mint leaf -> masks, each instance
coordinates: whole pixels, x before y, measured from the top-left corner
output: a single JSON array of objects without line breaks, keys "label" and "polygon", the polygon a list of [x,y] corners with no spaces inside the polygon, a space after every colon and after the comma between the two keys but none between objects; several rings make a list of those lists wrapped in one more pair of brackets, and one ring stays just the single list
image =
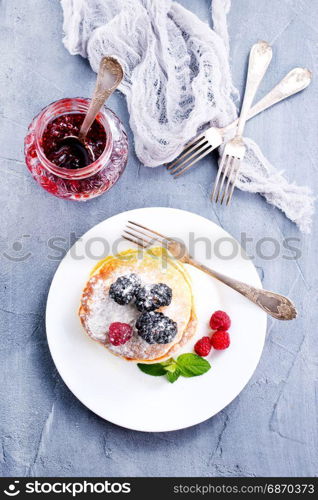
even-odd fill
[{"label": "mint leaf", "polygon": [[140,370],[149,375],[156,376],[160,376],[168,374],[166,373],[173,374],[177,370],[177,366],[176,361],[172,358],[171,358],[166,361],[161,363],[150,364],[146,364],[138,363],[137,366],[138,366]]},{"label": "mint leaf", "polygon": [[177,364],[175,360],[172,358],[171,358],[165,362],[162,362],[161,364],[167,372],[175,373],[173,372],[175,372],[177,368]]},{"label": "mint leaf", "polygon": [[207,372],[211,367],[210,363],[205,359],[193,353],[186,353],[188,354],[183,354],[178,357],[176,362],[182,376],[187,377],[199,376]]},{"label": "mint leaf", "polygon": [[194,353],[181,354],[177,359],[171,358],[164,362],[152,364],[146,364],[138,363],[137,365],[140,370],[145,373],[152,376],[161,376],[166,375],[167,380],[171,383],[173,383],[181,376],[188,377],[192,377],[204,374],[211,368],[210,362]]},{"label": "mint leaf", "polygon": [[138,368],[143,372],[149,375],[156,376],[161,376],[166,374],[166,370],[165,369],[162,365],[161,363],[149,364],[147,364],[137,363]]},{"label": "mint leaf", "polygon": [[173,383],[179,378],[180,374],[180,370],[176,368],[174,372],[167,372],[166,375],[167,378],[170,383]]},{"label": "mint leaf", "polygon": [[171,365],[171,364],[175,364],[175,362],[174,358],[169,358],[169,359],[161,363],[160,364],[165,367]]}]

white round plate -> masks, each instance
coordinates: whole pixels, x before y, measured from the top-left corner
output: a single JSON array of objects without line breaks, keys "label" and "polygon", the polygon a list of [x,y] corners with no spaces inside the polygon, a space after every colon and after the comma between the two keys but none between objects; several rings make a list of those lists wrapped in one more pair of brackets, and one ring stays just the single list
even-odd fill
[{"label": "white round plate", "polygon": [[70,250],[58,267],[49,292],[46,315],[47,338],[53,359],[62,378],[74,395],[86,406],[102,418],[129,429],[152,432],[177,430],[200,423],[219,412],[239,394],[251,377],[259,361],[264,343],[266,330],[266,314],[239,294],[201,272],[188,266],[192,279],[199,324],[196,337],[190,340],[181,352],[192,352],[196,340],[209,333],[209,320],[212,313],[220,309],[226,311],[232,319],[230,349],[211,353],[208,358],[212,368],[204,375],[192,378],[179,378],[173,385],[163,377],[152,377],[141,372],[134,362],[129,362],[115,356],[101,345],[91,340],[82,329],[77,313],[82,290],[91,270],[102,257],[133,246],[119,238],[127,220],[132,220],[171,236],[180,238],[191,247],[191,252],[201,262],[223,273],[258,287],[262,286],[255,267],[235,240],[216,224],[196,214],[171,208],[145,208],[122,213],[105,220],[88,231]]}]

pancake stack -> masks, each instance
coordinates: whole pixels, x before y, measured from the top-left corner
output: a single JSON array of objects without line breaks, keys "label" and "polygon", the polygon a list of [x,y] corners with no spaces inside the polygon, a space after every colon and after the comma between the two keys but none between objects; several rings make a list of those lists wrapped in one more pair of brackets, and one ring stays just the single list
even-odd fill
[{"label": "pancake stack", "polygon": [[[84,329],[91,339],[100,343],[115,355],[120,356],[128,360],[147,362],[161,361],[175,354],[195,333],[197,324],[190,278],[183,265],[176,261],[161,247],[156,247],[148,250],[127,250],[116,255],[107,257],[94,268],[82,294],[79,312],[79,316]],[[129,304],[121,305],[114,301],[109,292],[111,286],[119,277],[135,274],[144,285],[150,285],[160,283],[167,285],[172,291],[171,303],[157,310],[162,313],[176,323],[177,331],[171,342],[162,344],[154,343],[149,343],[140,336],[136,327],[136,323],[140,314],[133,300]],[[109,340],[108,330],[110,325],[116,322],[125,323],[131,325],[133,332],[132,338],[122,345],[113,345]]]}]

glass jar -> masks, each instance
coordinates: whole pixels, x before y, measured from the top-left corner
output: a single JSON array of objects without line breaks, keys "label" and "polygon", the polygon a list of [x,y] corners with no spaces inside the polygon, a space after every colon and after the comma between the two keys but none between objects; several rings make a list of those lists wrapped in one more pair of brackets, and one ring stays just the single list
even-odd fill
[{"label": "glass jar", "polygon": [[100,111],[96,118],[104,128],[106,135],[106,142],[104,150],[96,161],[85,167],[73,169],[59,167],[50,161],[45,155],[41,144],[43,134],[49,122],[62,115],[74,113],[80,113],[84,115],[87,111],[90,100],[82,98],[66,98],[52,103],[42,110],[31,122],[25,141],[25,156],[27,166],[36,181],[47,191],[57,197],[79,201],[84,201],[98,196],[109,190],[118,180],[125,168],[128,156],[128,140],[123,124],[111,110],[105,107]]}]

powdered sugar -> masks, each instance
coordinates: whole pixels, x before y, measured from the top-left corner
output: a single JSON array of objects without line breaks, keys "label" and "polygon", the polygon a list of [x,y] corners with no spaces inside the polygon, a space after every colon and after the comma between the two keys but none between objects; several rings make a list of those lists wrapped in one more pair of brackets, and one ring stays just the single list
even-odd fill
[{"label": "powdered sugar", "polygon": [[[145,269],[142,260],[136,262],[133,268],[125,267],[124,272],[121,266],[106,279],[97,273],[89,280],[89,285],[85,290],[81,301],[90,311],[81,314],[81,318],[84,323],[86,331],[93,339],[106,345],[109,350],[123,357],[135,359],[154,359],[163,355],[170,349],[174,342],[179,342],[190,318],[192,302],[188,284],[180,282],[181,273],[174,269],[174,273],[165,268],[161,268]],[[118,305],[109,295],[109,289],[119,276],[131,273],[136,273],[145,286],[164,281],[173,291],[172,300],[169,306],[162,308],[164,314],[177,323],[178,333],[171,344],[150,344],[139,336],[135,326],[136,321],[140,314],[133,302],[126,305]],[[110,344],[108,340],[108,333],[109,325],[114,322],[128,323],[133,329],[133,336],[127,343],[117,346]]]},{"label": "powdered sugar", "polygon": [[116,303],[109,295],[109,288],[105,282],[101,279],[98,279],[94,286],[94,292],[90,306],[90,314],[87,321],[87,325],[92,338],[99,341],[106,342],[109,325],[114,322],[118,322],[127,323],[133,327],[136,319],[136,311],[134,306],[130,304],[123,306]]}]

